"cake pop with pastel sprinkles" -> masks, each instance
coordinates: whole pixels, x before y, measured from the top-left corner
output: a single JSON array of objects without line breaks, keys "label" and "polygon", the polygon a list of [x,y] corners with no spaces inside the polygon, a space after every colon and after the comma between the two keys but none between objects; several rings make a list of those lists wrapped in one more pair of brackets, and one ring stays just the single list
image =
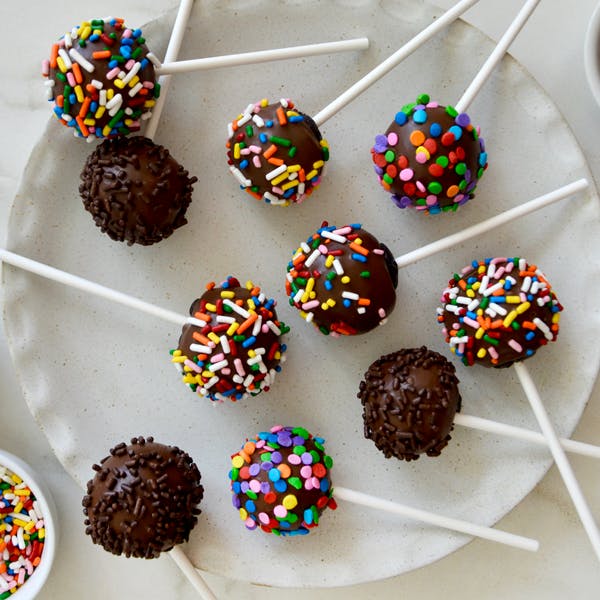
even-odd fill
[{"label": "cake pop with pastel sprinkles", "polygon": [[272,205],[287,206],[293,203],[300,203],[318,187],[329,152],[328,144],[311,118],[297,110],[292,100],[282,99],[272,104],[265,99],[247,107],[242,113],[228,125],[227,157],[230,170],[242,188],[255,198]]},{"label": "cake pop with pastel sprinkles", "polygon": [[382,356],[371,364],[360,383],[358,395],[363,407],[364,434],[367,439],[371,439],[379,450],[388,458],[392,456],[407,461],[418,459],[421,455],[438,456],[449,442],[455,414],[461,407],[461,398],[454,366],[442,355],[423,346],[419,348],[406,348]]},{"label": "cake pop with pastel sprinkles", "polygon": [[193,184],[197,181],[197,177],[190,177],[188,171],[178,163],[166,148],[142,136],[120,137],[103,140],[89,156],[80,175],[81,182],[79,189],[85,209],[91,214],[96,225],[113,240],[131,244],[151,245],[166,239],[178,228],[188,223],[185,215],[192,198]]},{"label": "cake pop with pastel sprinkles", "polygon": [[286,291],[290,304],[299,310],[302,317],[308,322],[312,322],[322,333],[336,335],[353,335],[367,332],[384,323],[395,306],[398,280],[398,269],[389,249],[359,224],[337,227],[324,222],[320,228],[298,247],[287,267]]},{"label": "cake pop with pastel sprinkles", "polygon": [[253,440],[248,440],[239,451],[232,455],[229,475],[233,496],[232,501],[246,527],[251,530],[261,528],[264,532],[282,536],[306,535],[319,524],[320,517],[325,508],[336,508],[329,471],[334,462],[325,452],[323,439],[311,435],[305,428],[276,426],[269,431],[258,433]]},{"label": "cake pop with pastel sprinkles", "polygon": [[172,361],[182,375],[183,382],[199,395],[213,401],[242,400],[268,390],[285,359],[286,346],[282,341],[282,336],[289,331],[288,327],[276,317],[275,300],[267,298],[260,288],[249,281],[242,287],[236,278],[230,276],[219,286],[211,282],[202,296],[194,301],[190,309],[190,316],[182,331],[177,349],[171,351]]},{"label": "cake pop with pastel sprinkles", "polygon": [[122,443],[112,448],[109,455],[93,467],[97,474],[87,483],[87,492],[82,502],[84,508],[86,532],[94,542],[113,554],[145,558],[156,558],[162,553],[187,540],[191,531],[196,524],[200,513],[198,506],[204,496],[200,472],[190,456],[179,448],[155,442],[153,438],[138,437],[132,439],[130,444]]},{"label": "cake pop with pastel sprinkles", "polygon": [[427,94],[421,94],[416,101],[401,108],[384,134],[377,135],[371,151],[375,171],[382,187],[392,194],[392,199],[399,208],[412,207],[418,211],[433,214],[456,210],[473,197],[477,184],[487,167],[487,155],[484,142],[466,113],[460,113],[451,106],[443,106],[431,100]]},{"label": "cake pop with pastel sprinkles", "polygon": [[111,137],[128,134],[141,128],[141,122],[150,116],[160,92],[156,79],[154,67],[159,65],[158,61],[148,50],[141,29],[129,29],[120,18],[87,20],[74,27],[52,46],[50,58],[42,63],[42,73],[47,79],[48,98],[53,104],[53,111],[59,121],[64,125],[71,128],[76,136],[90,139]]},{"label": "cake pop with pastel sprinkles", "polygon": [[526,359],[535,354],[539,347],[556,340],[558,335],[560,314],[563,308],[543,272],[535,265],[522,258],[497,257],[473,262],[454,275],[442,293],[441,300],[442,306],[437,309],[438,319],[450,349],[466,365],[478,364],[489,367],[508,367],[514,362]]}]

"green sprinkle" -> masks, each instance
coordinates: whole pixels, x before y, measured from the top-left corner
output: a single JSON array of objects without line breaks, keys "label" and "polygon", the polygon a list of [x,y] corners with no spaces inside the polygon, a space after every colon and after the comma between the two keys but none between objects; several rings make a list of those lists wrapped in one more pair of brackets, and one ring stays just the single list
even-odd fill
[{"label": "green sprinkle", "polygon": [[448,157],[444,156],[440,156],[436,159],[435,163],[445,168],[448,166],[449,162],[449,161]]},{"label": "green sprinkle", "polygon": [[417,104],[428,104],[430,100],[430,96],[427,94],[420,94],[417,98]]},{"label": "green sprinkle", "polygon": [[287,480],[289,484],[290,485],[296,489],[300,490],[303,486],[301,479],[297,477],[291,477]]},{"label": "green sprinkle", "polygon": [[467,170],[467,167],[465,163],[463,162],[459,163],[458,163],[455,168],[455,172],[461,176],[465,174]]},{"label": "green sprinkle", "polygon": [[387,150],[384,156],[387,162],[390,163],[394,162],[396,155],[394,154],[396,153],[391,150]]},{"label": "green sprinkle", "polygon": [[275,136],[271,136],[268,140],[274,144],[283,146],[288,148],[292,146],[292,142],[288,139],[283,138]]},{"label": "green sprinkle", "polygon": [[327,455],[325,455],[323,459],[323,462],[325,466],[329,469],[333,466],[333,460],[331,456]]},{"label": "green sprinkle", "polygon": [[256,493],[250,489],[249,488],[246,492],[246,496],[253,500],[257,499],[257,497],[258,497]]},{"label": "green sprinkle", "polygon": [[360,273],[360,277],[363,278],[370,278],[371,274],[369,271],[363,271]]},{"label": "green sprinkle", "polygon": [[143,51],[143,48],[142,48],[138,46],[132,53],[131,56],[132,59],[136,60],[139,58]]},{"label": "green sprinkle", "polygon": [[115,115],[109,122],[108,125],[111,129],[124,117],[125,113],[124,109],[120,109]]},{"label": "green sprinkle", "polygon": [[391,184],[393,183],[393,178],[388,175],[388,173],[384,173],[383,178],[383,179],[386,183]]},{"label": "green sprinkle", "polygon": [[457,110],[454,107],[450,106],[446,106],[446,108],[445,110],[448,115],[452,117],[456,117],[458,114]]},{"label": "green sprinkle", "polygon": [[489,343],[495,346],[497,346],[499,345],[499,341],[496,339],[490,337],[489,335],[485,334],[483,337],[484,340]]},{"label": "green sprinkle", "polygon": [[245,341],[246,337],[245,335],[241,334],[239,335],[234,335],[233,339],[234,339],[235,342],[241,342]]},{"label": "green sprinkle", "polygon": [[296,155],[297,151],[297,147],[296,146],[292,146],[288,152],[288,156],[291,158],[292,158]]},{"label": "green sprinkle", "polygon": [[247,125],[245,129],[246,129],[246,133],[248,137],[253,137],[254,135],[254,131],[252,126],[251,125]]},{"label": "green sprinkle", "polygon": [[300,446],[295,446],[293,450],[293,453],[300,456],[304,453],[306,452],[306,447],[302,445],[298,445]]},{"label": "green sprinkle", "polygon": [[329,148],[325,146],[322,146],[322,151],[323,159],[324,161],[328,161],[330,157]]},{"label": "green sprinkle", "polygon": [[429,183],[427,187],[428,191],[432,193],[433,194],[438,194],[443,190],[442,186],[439,182],[435,181]]},{"label": "green sprinkle", "polygon": [[110,61],[115,61],[121,64],[124,64],[126,61],[125,57],[124,57],[120,55],[111,55]]}]

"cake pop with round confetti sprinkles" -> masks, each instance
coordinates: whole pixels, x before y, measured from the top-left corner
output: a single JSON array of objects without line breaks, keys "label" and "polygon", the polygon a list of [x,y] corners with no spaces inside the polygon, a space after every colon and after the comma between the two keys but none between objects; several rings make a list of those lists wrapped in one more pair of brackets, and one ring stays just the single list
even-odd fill
[{"label": "cake pop with round confetti sprinkles", "polygon": [[253,440],[248,440],[232,457],[229,475],[233,496],[232,501],[246,527],[251,530],[261,528],[264,532],[282,536],[306,535],[319,524],[320,517],[325,508],[336,509],[330,477],[330,469],[333,464],[332,458],[325,453],[323,438],[312,436],[305,428],[275,426],[269,431],[258,433]]},{"label": "cake pop with round confetti sprinkles", "polygon": [[227,157],[230,170],[243,189],[255,198],[272,205],[287,206],[293,203],[300,203],[318,187],[329,152],[328,144],[311,118],[297,110],[291,99],[282,99],[273,104],[264,99],[256,103],[251,104],[235,119],[228,126]]},{"label": "cake pop with round confetti sprinkles", "polygon": [[54,114],[63,125],[72,128],[77,137],[91,138],[103,138],[129,134],[140,129],[142,121],[150,116],[160,92],[156,79],[154,67],[160,64],[148,49],[141,30],[128,28],[120,18],[87,20],[74,27],[52,46],[50,57],[42,63],[42,74],[46,79],[48,101],[52,101]]},{"label": "cake pop with round confetti sprinkles", "polygon": [[452,352],[458,356],[465,365],[478,364],[489,367],[508,367],[514,362],[526,359],[534,355],[539,347],[556,340],[558,336],[560,313],[563,309],[544,273],[535,265],[522,258],[497,257],[479,261],[474,261],[453,276],[441,296],[442,306],[437,309],[438,321],[443,327],[443,332]]},{"label": "cake pop with round confetti sprinkles", "polygon": [[375,171],[382,187],[392,194],[392,199],[399,208],[412,207],[418,211],[433,214],[456,210],[473,197],[477,184],[487,167],[487,155],[484,142],[466,113],[460,113],[451,106],[443,106],[431,100],[427,94],[421,94],[414,103],[407,104],[397,112],[393,121],[384,134],[377,135],[371,151]]},{"label": "cake pop with round confetti sprinkles", "polygon": [[290,329],[278,319],[275,309],[275,300],[267,298],[260,288],[249,281],[242,287],[236,278],[230,276],[219,286],[211,282],[202,296],[194,301],[190,309],[190,316],[182,331],[177,349],[171,351],[172,361],[182,375],[183,382],[199,395],[215,401],[240,400],[268,391],[285,358],[286,347],[281,338]]},{"label": "cake pop with round confetti sprinkles", "polygon": [[358,224],[337,227],[324,222],[320,228],[298,247],[287,267],[286,291],[290,304],[299,310],[301,315],[307,322],[312,322],[323,334],[342,335],[352,335],[364,333],[384,323],[395,306],[398,277],[398,268],[388,248]]}]

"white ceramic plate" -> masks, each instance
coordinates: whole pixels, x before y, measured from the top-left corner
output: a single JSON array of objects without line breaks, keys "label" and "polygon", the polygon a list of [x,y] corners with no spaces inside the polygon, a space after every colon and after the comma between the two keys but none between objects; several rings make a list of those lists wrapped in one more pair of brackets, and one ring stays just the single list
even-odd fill
[{"label": "white ceramic plate", "polygon": [[[360,222],[398,255],[584,176],[591,177],[584,156],[554,104],[516,62],[507,56],[468,111],[487,141],[490,163],[475,200],[455,214],[429,217],[397,209],[376,183],[369,152],[374,136],[385,129],[398,108],[424,91],[443,103],[455,102],[493,47],[479,31],[458,21],[322,127],[333,153],[322,187],[302,205],[276,209],[249,199],[229,174],[225,159],[226,124],[252,100],[292,96],[301,110],[312,115],[441,13],[417,1],[345,1],[322,3],[302,1],[204,2],[194,8],[181,59],[366,35],[373,41],[369,51],[174,77],[157,137],[198,179],[187,226],[154,247],[130,247],[113,242],[96,228],[77,195],[78,177],[90,148],[51,120],[32,154],[10,216],[10,249],[184,314],[209,280],[222,280],[229,274],[254,281],[279,301],[279,316],[290,325],[288,360],[270,392],[244,403],[213,405],[185,389],[170,363],[169,352],[180,336],[172,326],[11,268],[4,269],[6,331],[27,402],[66,469],[82,484],[92,476],[91,467],[112,445],[135,435],[154,435],[157,440],[178,445],[196,458],[206,490],[202,516],[186,550],[200,568],[243,580],[282,586],[334,586],[384,578],[428,564],[467,543],[468,537],[346,505],[323,516],[320,527],[304,539],[283,539],[245,530],[230,503],[227,474],[230,456],[247,437],[276,423],[302,425],[325,438],[334,461],[334,483],[491,526],[528,494],[550,465],[547,450],[458,428],[441,457],[408,464],[384,458],[362,434],[361,406],[355,395],[365,369],[384,352],[423,344],[447,354],[435,317],[439,295],[452,273],[475,258],[500,255],[522,255],[546,271],[565,307],[559,340],[528,362],[559,432],[569,435],[580,418],[599,364],[598,213],[596,191],[590,191],[401,271],[397,307],[386,326],[361,337],[330,339],[313,330],[288,306],[284,291],[285,266],[295,248],[326,219],[333,223]],[[458,366],[464,412],[537,428],[513,371]],[[173,14],[145,26],[144,34],[159,57],[164,52]]]}]

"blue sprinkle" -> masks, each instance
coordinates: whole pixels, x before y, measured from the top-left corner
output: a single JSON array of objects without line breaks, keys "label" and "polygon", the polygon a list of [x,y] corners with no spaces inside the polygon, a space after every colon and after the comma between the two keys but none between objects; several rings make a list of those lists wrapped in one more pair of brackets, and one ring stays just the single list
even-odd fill
[{"label": "blue sprinkle", "polygon": [[459,140],[462,137],[463,131],[461,127],[457,125],[454,125],[449,128],[449,133],[450,131],[453,135],[454,133],[455,140]]},{"label": "blue sprinkle", "polygon": [[122,38],[120,41],[121,45],[124,46],[133,46],[134,42],[134,40],[130,38]]},{"label": "blue sprinkle", "polygon": [[535,352],[533,350],[529,349],[526,352],[526,356],[532,356]]},{"label": "blue sprinkle", "polygon": [[109,69],[112,69],[119,66],[119,65],[118,61],[114,60],[110,60],[108,64]]},{"label": "blue sprinkle", "polygon": [[440,136],[442,132],[442,128],[440,124],[436,122],[432,123],[430,127],[429,132],[432,137],[436,137]]},{"label": "blue sprinkle", "polygon": [[146,68],[149,64],[149,60],[147,58],[143,58],[140,62],[141,68],[142,69]]},{"label": "blue sprinkle", "polygon": [[239,163],[239,167],[240,169],[244,169],[248,167],[249,163],[249,162],[246,158]]},{"label": "blue sprinkle", "polygon": [[311,509],[306,509],[304,512],[304,522],[309,525],[313,523],[313,514]]},{"label": "blue sprinkle", "polygon": [[477,319],[477,315],[476,313],[472,311],[469,311],[465,314],[470,318],[475,320]]},{"label": "blue sprinkle", "polygon": [[362,224],[360,223],[352,223],[354,224],[350,224],[350,227],[354,229],[360,229],[362,228]]},{"label": "blue sprinkle", "polygon": [[490,302],[495,303],[506,303],[506,296],[490,296]]},{"label": "blue sprinkle", "polygon": [[427,115],[426,111],[421,109],[422,110],[416,110],[413,115],[413,119],[415,123],[417,123],[421,124],[426,122],[427,120]]},{"label": "blue sprinkle", "polygon": [[[240,482],[237,481],[232,483],[232,491],[236,494],[238,494],[241,490],[241,486]],[[231,476],[231,471],[230,473],[230,478]]]},{"label": "blue sprinkle", "polygon": [[269,471],[268,475],[270,480],[274,482],[280,481],[281,475],[280,471],[276,468],[273,468]]},{"label": "blue sprinkle", "polygon": [[357,253],[352,253],[351,256],[352,259],[357,261],[359,262],[366,263],[367,261],[367,257]]},{"label": "blue sprinkle", "polygon": [[255,503],[251,500],[247,500],[245,504],[245,507],[248,512],[251,513],[255,512],[256,508],[256,507]]},{"label": "blue sprinkle", "polygon": [[[470,285],[471,285],[477,282],[477,277],[471,277],[467,279],[467,284]],[[477,263],[472,263],[472,266],[476,267],[477,265]]]},{"label": "blue sprinkle", "polygon": [[100,38],[99,34],[93,34],[89,36],[88,39],[89,42],[94,42],[100,39]]},{"label": "blue sprinkle", "polygon": [[77,98],[75,94],[76,93],[73,93],[69,95],[69,101],[71,105],[73,105],[77,102]]},{"label": "blue sprinkle", "polygon": [[483,167],[487,162],[487,154],[486,152],[482,152],[479,157],[479,165]]},{"label": "blue sprinkle", "polygon": [[256,337],[255,336],[251,336],[244,341],[242,342],[242,346],[245,348],[251,347],[256,341]]},{"label": "blue sprinkle", "polygon": [[304,121],[304,117],[301,115],[296,115],[288,117],[288,121],[291,123],[295,123],[302,122]]},{"label": "blue sprinkle", "polygon": [[441,209],[439,205],[437,205],[429,208],[429,213],[432,214],[437,214],[441,213]]},{"label": "blue sprinkle", "polygon": [[395,114],[395,123],[401,126],[405,124],[408,120],[407,115],[403,112],[401,111]]},{"label": "blue sprinkle", "polygon": [[351,301],[347,298],[343,300],[343,306],[346,308],[350,308],[351,306]]},{"label": "blue sprinkle", "polygon": [[60,118],[64,112],[63,109],[57,106],[55,106],[53,110],[57,117]]},{"label": "blue sprinkle", "polygon": [[330,291],[333,289],[333,285],[330,280],[325,280],[324,285],[325,289],[329,291]]},{"label": "blue sprinkle", "polygon": [[272,128],[274,124],[273,120],[267,120],[265,123],[266,127],[271,128]]},{"label": "blue sprinkle", "polygon": [[321,492],[326,492],[329,490],[330,484],[329,480],[327,478],[323,478],[320,482],[320,488]]},{"label": "blue sprinkle", "polygon": [[285,480],[281,479],[280,479],[276,481],[275,481],[273,486],[277,492],[282,493],[286,492],[287,490],[287,484]]},{"label": "blue sprinkle", "polygon": [[526,334],[525,339],[528,341],[530,341],[534,339],[535,337],[535,333],[534,331],[530,331]]},{"label": "blue sprinkle", "polygon": [[259,141],[260,139],[261,143],[265,143],[268,141],[268,137],[267,134],[264,133],[260,133],[259,136]]},{"label": "blue sprinkle", "polygon": [[133,37],[136,38],[140,37],[142,34],[142,30],[138,28],[133,31]]},{"label": "blue sprinkle", "polygon": [[506,280],[504,285],[503,288],[503,289],[508,291],[509,290],[512,288],[513,284],[508,280]]}]

